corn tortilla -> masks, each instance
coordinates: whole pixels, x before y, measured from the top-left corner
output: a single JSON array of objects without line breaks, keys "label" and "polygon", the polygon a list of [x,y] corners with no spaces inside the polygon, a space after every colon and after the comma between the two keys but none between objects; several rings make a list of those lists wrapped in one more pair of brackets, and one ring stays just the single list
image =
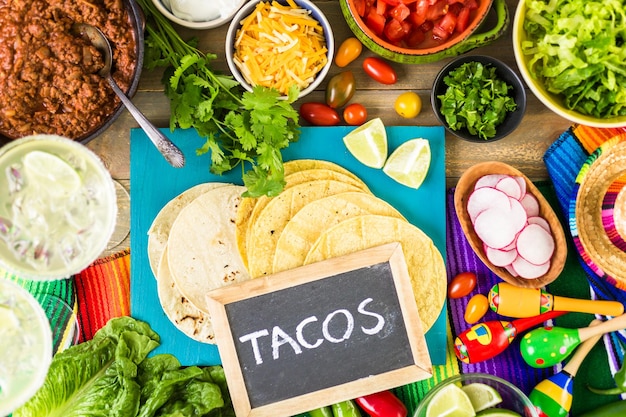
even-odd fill
[{"label": "corn tortilla", "polygon": [[424,332],[431,328],[438,317],[444,305],[446,294],[446,273],[445,264],[442,256],[430,238],[419,228],[401,219],[386,216],[374,215],[365,215],[346,220],[325,230],[314,244],[305,259],[305,264],[309,264],[389,243],[400,242],[404,253],[413,289]]},{"label": "corn tortilla", "polygon": [[181,210],[172,226],[167,244],[168,261],[171,274],[181,293],[193,303],[196,307],[205,312],[209,312],[206,300],[206,293],[219,287],[248,280],[250,276],[244,266],[238,251],[235,234],[235,218],[245,187],[231,185],[208,191],[198,197]]},{"label": "corn tortilla", "polygon": [[167,242],[172,225],[179,213],[183,208],[197,197],[205,192],[221,186],[230,185],[227,183],[211,182],[213,183],[203,183],[190,188],[181,193],[164,205],[154,219],[148,231],[148,238],[147,249],[149,262],[154,278],[158,277],[158,270],[160,259]]},{"label": "corn tortilla", "polygon": [[247,252],[249,273],[253,277],[257,277],[271,274],[273,267],[273,260],[277,242],[283,229],[288,222],[298,211],[309,203],[324,197],[349,191],[358,192],[362,190],[355,186],[341,181],[331,180],[317,180],[295,185],[285,190],[279,195],[271,199],[265,207],[250,224],[247,234]]},{"label": "corn tortilla", "polygon": [[287,223],[281,233],[277,243],[273,261],[273,273],[295,268],[303,265],[308,252],[324,230],[350,218],[368,214],[375,214],[405,219],[393,206],[371,194],[360,192],[348,192],[334,195],[311,202],[298,211]]},{"label": "corn tortilla", "polygon": [[172,278],[169,268],[167,257],[167,246],[165,246],[159,264],[157,282],[157,290],[160,303],[166,315],[175,327],[192,339],[202,343],[215,344],[215,335],[209,314],[202,311],[190,302],[187,298],[183,296]]},{"label": "corn tortilla", "polygon": [[[369,192],[368,187],[354,174],[342,167],[331,162],[319,160],[295,160],[284,163],[285,175],[285,189],[301,183],[313,180],[318,180],[331,179],[341,181],[352,184],[363,189],[363,191]],[[240,252],[245,266],[248,267],[247,250],[247,239],[250,226],[254,221],[260,212],[268,203],[273,197],[262,196],[257,198],[244,198],[238,211],[236,221],[237,239],[238,247]]]}]

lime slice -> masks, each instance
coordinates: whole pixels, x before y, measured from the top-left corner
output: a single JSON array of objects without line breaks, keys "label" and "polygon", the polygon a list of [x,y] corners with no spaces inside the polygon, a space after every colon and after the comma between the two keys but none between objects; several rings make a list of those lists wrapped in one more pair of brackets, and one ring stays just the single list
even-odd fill
[{"label": "lime slice", "polygon": [[375,118],[358,127],[346,135],[343,139],[344,143],[349,151],[358,161],[371,168],[382,168],[387,158],[387,152],[388,148],[386,131],[383,123],[380,118]]},{"label": "lime slice", "polygon": [[476,415],[473,409],[470,399],[458,385],[450,384],[443,388],[433,396],[427,407],[426,413],[426,417],[473,417]]},{"label": "lime slice", "polygon": [[35,150],[26,154],[23,161],[26,174],[30,177],[32,182],[38,183],[42,187],[52,192],[64,195],[70,195],[79,189],[81,184],[81,180],[79,175],[74,168],[57,156],[47,152]]},{"label": "lime slice", "polygon": [[521,417],[521,414],[518,413],[507,409],[493,408],[491,409],[487,409],[480,412],[475,416],[480,417],[478,416],[483,417],[483,416],[488,417]]},{"label": "lime slice", "polygon": [[494,406],[502,402],[502,398],[496,389],[486,384],[480,383],[472,383],[462,387],[462,389],[469,398],[475,411],[478,412]]},{"label": "lime slice", "polygon": [[425,139],[417,138],[408,141],[399,146],[390,156],[383,168],[383,172],[401,184],[411,188],[419,188],[423,182],[428,172],[430,166],[431,156],[429,141]]}]

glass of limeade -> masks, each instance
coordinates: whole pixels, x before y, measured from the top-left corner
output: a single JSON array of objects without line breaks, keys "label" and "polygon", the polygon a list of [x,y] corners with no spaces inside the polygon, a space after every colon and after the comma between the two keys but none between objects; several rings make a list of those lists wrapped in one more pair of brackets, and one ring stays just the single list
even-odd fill
[{"label": "glass of limeade", "polygon": [[25,289],[18,284],[7,279],[0,278],[0,353],[0,416],[7,415],[26,402],[42,385],[45,379],[52,360],[53,352],[51,329],[46,315],[43,309],[36,299]]},{"label": "glass of limeade", "polygon": [[24,279],[37,280],[52,280],[68,277],[81,271],[98,258],[105,248],[114,230],[117,212],[116,191],[110,174],[98,156],[82,144],[63,137],[52,135],[34,135],[12,141],[0,149],[0,267]]}]

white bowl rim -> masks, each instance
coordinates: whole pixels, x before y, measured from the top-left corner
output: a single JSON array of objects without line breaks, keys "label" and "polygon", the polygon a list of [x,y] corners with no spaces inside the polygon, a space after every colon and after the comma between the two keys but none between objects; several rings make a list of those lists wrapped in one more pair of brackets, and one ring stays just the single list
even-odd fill
[{"label": "white bowl rim", "polygon": [[525,1],[520,1],[515,12],[512,28],[512,36],[514,55],[521,75],[529,88],[533,93],[545,106],[558,115],[575,123],[592,127],[607,128],[626,127],[626,116],[621,116],[617,117],[618,121],[611,121],[611,119],[603,120],[584,115],[578,112],[566,109],[556,105],[546,98],[551,94],[538,86],[527,68],[524,56],[519,46],[521,41],[519,34],[520,30],[523,30],[522,25],[523,14],[525,10]]},{"label": "white bowl rim", "polygon": [[[316,20],[319,20],[325,33],[327,49],[327,63],[318,73],[313,81],[304,89],[299,92],[298,100],[307,95],[317,88],[325,78],[329,71],[332,65],[334,56],[334,35],[330,23],[323,12],[310,0],[293,0],[296,4],[302,7],[313,10],[320,17]],[[234,39],[241,22],[259,2],[269,0],[250,0],[247,4],[240,8],[231,21],[227,31],[225,43],[225,53],[228,66],[235,79],[249,92],[253,90],[251,85],[246,81],[234,63],[233,59],[234,51]],[[286,3],[286,0],[277,0],[282,3]]]},{"label": "white bowl rim", "polygon": [[189,21],[176,16],[163,4],[162,0],[152,0],[153,3],[164,16],[173,22],[192,29],[210,29],[218,27],[226,23],[233,18],[233,17],[237,12],[248,0],[239,0],[239,1],[234,9],[229,15],[208,21]]}]

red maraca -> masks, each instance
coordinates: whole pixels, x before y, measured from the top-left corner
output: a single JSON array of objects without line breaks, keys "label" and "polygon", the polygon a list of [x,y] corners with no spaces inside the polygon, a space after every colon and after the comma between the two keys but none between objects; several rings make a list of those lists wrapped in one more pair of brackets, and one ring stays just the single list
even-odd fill
[{"label": "red maraca", "polygon": [[475,325],[461,333],[456,337],[454,345],[455,353],[458,359],[465,363],[477,363],[494,357],[504,351],[512,342],[518,334],[542,323],[566,313],[562,311],[551,311],[541,315],[509,321],[500,321],[496,320],[483,322]]}]

